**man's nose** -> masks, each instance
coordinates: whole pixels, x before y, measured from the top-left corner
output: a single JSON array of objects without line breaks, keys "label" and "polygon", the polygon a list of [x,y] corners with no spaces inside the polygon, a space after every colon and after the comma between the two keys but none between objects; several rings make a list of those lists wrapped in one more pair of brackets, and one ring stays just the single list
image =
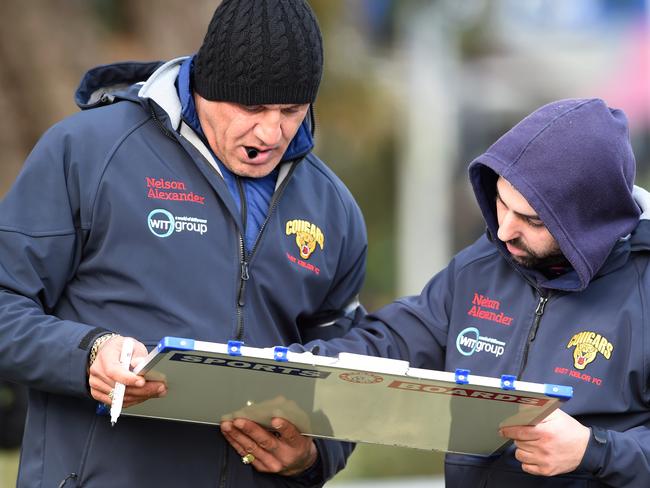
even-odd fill
[{"label": "man's nose", "polygon": [[506,212],[505,214],[499,223],[499,227],[497,232],[497,236],[501,241],[506,242],[514,239],[520,236],[520,223],[518,217],[512,212]]},{"label": "man's nose", "polygon": [[267,110],[263,115],[254,128],[254,133],[262,142],[265,146],[274,146],[278,144],[282,138],[281,115],[280,110]]}]

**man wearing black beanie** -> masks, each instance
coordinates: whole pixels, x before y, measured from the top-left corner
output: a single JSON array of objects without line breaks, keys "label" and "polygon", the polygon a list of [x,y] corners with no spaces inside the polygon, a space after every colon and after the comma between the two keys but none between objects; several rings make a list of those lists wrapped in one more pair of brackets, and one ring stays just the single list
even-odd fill
[{"label": "man wearing black beanie", "polygon": [[314,103],[322,75],[323,59],[322,39],[316,18],[306,2],[298,2],[271,0],[230,0],[222,3],[213,16],[203,43],[197,55],[194,68],[194,90],[205,99],[234,102],[245,105],[274,104],[305,104]]},{"label": "man wearing black beanie", "polygon": [[0,205],[0,377],[29,387],[29,411],[22,448],[18,487],[277,487],[320,487],[343,467],[352,445],[302,436],[285,418],[272,419],[273,433],[245,419],[223,422],[220,427],[122,416],[114,427],[97,410],[98,403],[111,405],[116,381],[126,385],[124,408],[165,395],[174,386],[144,379],[120,367],[119,356],[126,336],[134,339],[133,367],[166,335],[221,343],[236,340],[257,348],[338,336],[362,310],[357,297],[364,278],[367,242],[363,217],[348,189],[313,152],[313,108],[323,69],[322,39],[316,18],[305,0],[224,0],[217,8],[198,54],[162,63],[128,62],[94,68],[85,75],[75,97],[83,111],[55,125],[37,143],[14,186]]}]

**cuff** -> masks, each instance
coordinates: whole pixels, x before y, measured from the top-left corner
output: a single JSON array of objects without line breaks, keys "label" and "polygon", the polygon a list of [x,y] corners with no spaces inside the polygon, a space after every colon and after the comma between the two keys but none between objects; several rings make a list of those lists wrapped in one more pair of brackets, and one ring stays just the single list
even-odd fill
[{"label": "cuff", "polygon": [[323,485],[325,481],[324,478],[322,458],[320,451],[318,448],[318,443],[315,442],[316,447],[318,452],[316,460],[311,466],[301,473],[299,474],[287,477],[289,479],[297,483],[306,487],[319,487]]},{"label": "cuff", "polygon": [[603,468],[605,464],[605,458],[607,454],[609,439],[608,431],[599,427],[594,426],[590,427],[591,433],[590,438],[584,456],[578,468],[591,473],[595,474]]}]

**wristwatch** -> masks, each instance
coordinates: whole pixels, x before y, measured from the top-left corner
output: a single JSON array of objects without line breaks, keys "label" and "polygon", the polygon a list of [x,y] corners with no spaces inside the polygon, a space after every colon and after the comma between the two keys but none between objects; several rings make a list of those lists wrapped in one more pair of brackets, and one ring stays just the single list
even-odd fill
[{"label": "wristwatch", "polygon": [[107,334],[103,335],[96,339],[91,347],[88,362],[88,367],[90,367],[96,359],[100,346],[114,337],[118,336],[120,334],[110,333]]}]

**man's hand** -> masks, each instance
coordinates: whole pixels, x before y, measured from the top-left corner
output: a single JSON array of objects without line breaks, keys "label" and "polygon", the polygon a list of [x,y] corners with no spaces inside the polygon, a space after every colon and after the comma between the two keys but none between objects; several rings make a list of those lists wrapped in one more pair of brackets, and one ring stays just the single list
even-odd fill
[{"label": "man's hand", "polygon": [[552,476],[573,471],[578,467],[585,453],[590,436],[590,429],[577,421],[572,417],[558,409],[553,412],[536,426],[523,426],[503,427],[500,431],[501,435],[514,440],[516,448],[515,456],[522,464],[523,470],[534,475]]},{"label": "man's hand", "polygon": [[[124,408],[140,403],[148,399],[164,396],[167,390],[166,386],[163,382],[147,381],[142,377],[126,370],[120,363],[120,355],[124,337],[116,336],[101,345],[95,360],[89,369],[89,384],[92,397],[103,404],[110,405],[112,401],[109,395],[117,382],[124,383],[126,387],[123,404]],[[131,362],[132,369],[147,355],[147,350],[143,344],[134,340],[134,349]]]},{"label": "man's hand", "polygon": [[254,460],[250,463],[258,471],[266,473],[274,473],[289,476],[301,473],[313,465],[317,460],[318,452],[312,439],[301,434],[294,425],[282,418],[275,418],[271,420],[272,432],[248,419],[239,418],[232,421],[222,421],[220,427],[224,436],[242,458],[248,454],[253,454]]}]

